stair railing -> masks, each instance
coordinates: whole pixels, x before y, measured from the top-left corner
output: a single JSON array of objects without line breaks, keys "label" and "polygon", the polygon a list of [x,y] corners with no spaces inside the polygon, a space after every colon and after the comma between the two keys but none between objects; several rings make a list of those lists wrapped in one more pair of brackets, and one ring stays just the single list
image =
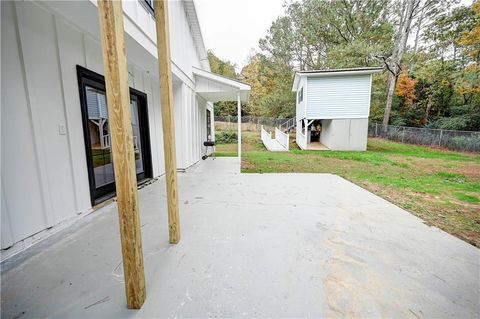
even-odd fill
[{"label": "stair railing", "polygon": [[279,125],[279,129],[283,132],[287,132],[293,127],[296,125],[296,117],[294,117],[290,119]]}]

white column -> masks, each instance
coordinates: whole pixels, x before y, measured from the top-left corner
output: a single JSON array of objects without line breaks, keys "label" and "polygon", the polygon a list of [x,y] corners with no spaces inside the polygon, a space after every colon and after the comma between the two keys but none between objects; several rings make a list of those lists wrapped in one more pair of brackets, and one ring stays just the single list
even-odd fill
[{"label": "white column", "polygon": [[[241,106],[240,91],[238,91],[237,96],[237,118],[238,142],[238,157],[240,161],[241,161]],[[241,166],[241,162],[240,163]]]},{"label": "white column", "polygon": [[305,139],[305,150],[309,149],[308,148],[308,119],[306,119],[304,120],[305,124],[305,135],[304,133]]}]

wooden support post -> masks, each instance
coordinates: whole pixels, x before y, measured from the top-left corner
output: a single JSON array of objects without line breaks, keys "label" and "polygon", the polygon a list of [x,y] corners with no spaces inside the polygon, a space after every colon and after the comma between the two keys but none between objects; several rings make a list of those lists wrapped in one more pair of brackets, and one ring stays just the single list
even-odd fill
[{"label": "wooden support post", "polygon": [[168,6],[168,0],[155,0],[155,9],[157,40],[161,102],[163,133],[167,198],[168,211],[169,233],[169,239],[170,243],[175,244],[179,242],[180,238],[179,205],[178,200],[177,178],[176,161],[175,134],[173,106],[172,78],[170,48]]},{"label": "wooden support post", "polygon": [[101,34],[101,40],[108,106],[109,120],[111,135],[111,147],[113,158],[117,199],[124,271],[127,304],[128,308],[139,309],[144,303],[146,296],[140,224],[138,202],[137,185],[132,133],[131,115],[127,65],[125,50],[123,16],[121,1],[111,0],[100,0],[98,6]]},{"label": "wooden support post", "polygon": [[237,94],[237,122],[238,142],[238,157],[240,161],[240,170],[241,168],[241,131],[242,133],[241,128],[242,123],[241,118],[241,105],[240,90]]}]

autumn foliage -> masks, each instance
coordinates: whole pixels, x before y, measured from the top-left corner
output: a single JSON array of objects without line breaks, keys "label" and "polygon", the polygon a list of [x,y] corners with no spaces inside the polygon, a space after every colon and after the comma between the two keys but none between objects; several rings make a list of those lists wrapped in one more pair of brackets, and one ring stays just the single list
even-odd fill
[{"label": "autumn foliage", "polygon": [[398,78],[396,86],[396,92],[395,90],[396,95],[403,98],[405,105],[409,107],[412,106],[416,98],[415,91],[415,86],[417,82],[417,81],[409,77],[408,73],[406,71],[402,71]]}]

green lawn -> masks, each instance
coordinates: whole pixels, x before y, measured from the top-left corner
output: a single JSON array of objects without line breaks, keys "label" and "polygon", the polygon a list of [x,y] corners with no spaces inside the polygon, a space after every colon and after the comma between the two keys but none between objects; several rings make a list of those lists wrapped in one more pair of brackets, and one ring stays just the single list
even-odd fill
[{"label": "green lawn", "polygon": [[[423,219],[426,223],[436,226],[480,248],[480,155],[448,151],[426,147],[397,143],[380,139],[369,139],[367,152],[313,151],[300,151],[293,142],[288,153],[269,152],[264,148],[257,133],[244,132],[242,143],[242,171],[248,173],[299,172],[333,173],[341,176],[404,208]],[[217,148],[217,156],[236,156],[236,144],[219,144]]]},{"label": "green lawn", "polygon": [[111,154],[110,149],[92,149],[92,152],[93,166],[96,167],[104,165],[111,163]]}]

